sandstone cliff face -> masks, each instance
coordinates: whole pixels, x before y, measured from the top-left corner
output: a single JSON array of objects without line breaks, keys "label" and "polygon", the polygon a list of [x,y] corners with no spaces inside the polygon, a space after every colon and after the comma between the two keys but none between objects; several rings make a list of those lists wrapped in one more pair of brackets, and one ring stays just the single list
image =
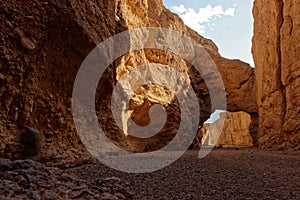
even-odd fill
[{"label": "sandstone cliff face", "polygon": [[17,1],[0,1],[1,34],[0,49],[1,58],[0,65],[1,108],[0,117],[0,156],[8,158],[20,158],[19,150],[17,123],[25,124],[42,132],[46,139],[46,145],[42,151],[42,161],[52,165],[63,165],[81,163],[91,159],[81,143],[74,127],[71,112],[71,98],[73,85],[77,71],[85,56],[99,43],[115,33],[114,3],[110,1],[105,2],[101,1],[84,3],[63,1],[38,1],[32,0],[27,2]]},{"label": "sandstone cliff face", "polygon": [[295,0],[256,0],[253,8],[254,22],[254,33],[252,50],[254,57],[257,88],[258,90],[257,94],[259,110],[259,123],[258,142],[261,148],[287,148],[300,149],[300,125],[299,121],[300,113],[300,103],[299,99],[300,91],[300,70],[299,66],[300,44],[300,19],[299,15],[300,11],[299,2]]},{"label": "sandstone cliff face", "polygon": [[[224,146],[223,147],[253,147],[253,140],[250,134],[250,129],[251,119],[250,115],[244,112],[225,112],[220,114],[220,118],[211,124],[205,124],[198,134],[198,138],[201,138],[201,145],[213,145],[216,147]],[[224,126],[222,126],[221,120],[224,120]],[[218,133],[222,133],[218,136]]]},{"label": "sandstone cliff face", "polygon": [[[216,64],[221,74],[224,81],[227,97],[227,109],[231,111],[238,111],[242,110],[252,114],[254,119],[256,116],[257,109],[255,99],[256,98],[254,78],[254,71],[249,65],[238,60],[229,60],[221,57],[215,44],[211,41],[204,38],[189,28],[185,26],[180,18],[164,8],[161,1],[145,1],[137,3],[137,1],[119,1],[116,3],[117,9],[117,20],[122,21],[128,29],[144,27],[160,27],[174,30],[185,33],[204,47],[210,55]],[[169,111],[168,120],[166,125],[161,131],[159,137],[148,140],[143,139],[143,141],[131,137],[127,138],[132,143],[128,146],[134,146],[134,151],[149,151],[158,149],[167,144],[174,136],[178,130],[179,119],[178,106],[175,101],[171,104],[172,97],[171,94],[161,88],[154,87],[144,88],[141,89],[144,93],[135,98],[129,107],[133,110],[131,116],[137,124],[147,124],[149,121],[149,108],[154,104],[158,103],[163,105],[167,103]],[[211,112],[210,97],[204,81],[200,74],[181,58],[171,53],[157,50],[142,50],[144,51],[131,52],[123,56],[116,68],[116,79],[119,80],[126,72],[146,63],[159,63],[167,65],[186,75],[189,74],[190,81],[199,98],[200,110],[200,126],[208,118]],[[257,124],[253,123],[253,134],[255,137]],[[110,127],[114,126],[109,119],[105,126]],[[157,76],[158,71],[152,73],[152,76]],[[150,99],[145,93],[152,94]],[[109,115],[104,117],[112,119]],[[163,143],[161,137],[165,138]],[[100,99],[99,102],[106,102]],[[149,92],[150,90],[159,92]],[[162,100],[161,96],[165,97]]]},{"label": "sandstone cliff face", "polygon": [[[8,158],[18,158],[19,144],[17,140],[18,133],[16,123],[22,123],[39,130],[45,135],[46,144],[42,153],[44,157],[42,161],[50,165],[63,165],[80,163],[91,159],[78,137],[73,123],[71,111],[72,95],[72,89],[77,72],[83,60],[95,46],[111,36],[124,30],[145,27],[161,27],[176,30],[186,34],[204,46],[217,65],[224,81],[227,94],[228,110],[233,111],[242,110],[254,114],[257,112],[254,91],[254,74],[249,65],[237,60],[229,60],[221,57],[215,44],[184,25],[181,19],[163,6],[161,0],[149,1],[128,0],[124,1],[118,0],[114,1],[102,0],[82,2],[74,1],[60,1],[48,0],[43,2],[34,0],[24,1],[0,1],[1,22],[0,61],[1,110],[0,115],[0,156]],[[157,86],[140,89],[142,90],[131,102],[132,117],[138,124],[147,123],[148,111],[151,106],[158,103],[164,105],[169,117],[166,126],[162,131],[163,136],[168,137],[163,140],[159,137],[142,143],[138,140],[126,138],[114,122],[109,110],[111,92],[116,82],[127,71],[145,63],[157,62],[169,65],[173,68],[181,71],[185,76],[189,76],[189,80],[197,93],[201,110],[200,125],[208,118],[211,112],[209,95],[203,78],[183,59],[171,53],[154,50],[144,50],[137,52],[129,52],[120,58],[106,70],[104,77],[100,80],[98,92],[96,98],[99,122],[109,137],[117,144],[132,151],[152,151],[166,144],[174,135],[178,125],[178,102],[169,95],[167,90]],[[167,95],[165,98],[161,99],[162,94]]]}]

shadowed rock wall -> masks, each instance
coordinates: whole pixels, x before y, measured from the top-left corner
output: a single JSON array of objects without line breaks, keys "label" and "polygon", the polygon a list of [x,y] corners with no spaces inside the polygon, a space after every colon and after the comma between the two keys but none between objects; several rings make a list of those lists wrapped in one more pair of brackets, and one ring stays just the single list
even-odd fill
[{"label": "shadowed rock wall", "polygon": [[300,61],[300,2],[296,0],[256,0],[253,8],[254,22],[254,32],[252,52],[254,56],[257,88],[257,100],[259,111],[259,121],[258,142],[260,147],[265,148],[270,148],[289,149],[287,148],[299,149],[300,145],[300,125],[299,121],[300,115]]}]

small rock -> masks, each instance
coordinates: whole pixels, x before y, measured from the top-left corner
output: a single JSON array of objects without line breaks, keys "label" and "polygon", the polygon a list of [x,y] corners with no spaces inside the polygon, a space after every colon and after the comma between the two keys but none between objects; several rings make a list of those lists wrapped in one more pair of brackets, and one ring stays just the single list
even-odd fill
[{"label": "small rock", "polygon": [[119,199],[115,196],[111,194],[107,193],[103,193],[101,196],[101,199],[106,200],[116,200]]},{"label": "small rock", "polygon": [[35,129],[29,127],[24,125],[18,125],[18,127],[20,131],[20,144],[22,145],[21,152],[22,156],[25,158],[32,158],[38,156],[39,156],[41,149],[44,145],[45,141],[44,135]]},{"label": "small rock", "polygon": [[30,39],[24,36],[22,36],[21,39],[21,43],[23,46],[24,47],[30,50],[34,50],[36,47],[36,43],[35,45],[36,41],[34,39]]}]

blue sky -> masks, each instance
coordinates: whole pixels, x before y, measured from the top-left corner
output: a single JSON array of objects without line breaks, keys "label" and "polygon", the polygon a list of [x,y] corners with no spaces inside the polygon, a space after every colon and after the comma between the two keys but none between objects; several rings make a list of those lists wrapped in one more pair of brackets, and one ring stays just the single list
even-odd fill
[{"label": "blue sky", "polygon": [[253,21],[252,14],[253,0],[177,0],[163,0],[165,6],[173,12],[177,13],[189,27],[195,30],[205,37],[213,40],[217,45],[222,56],[228,58],[235,59],[239,59],[250,64],[252,66],[254,66],[251,51],[251,41],[253,33]]}]

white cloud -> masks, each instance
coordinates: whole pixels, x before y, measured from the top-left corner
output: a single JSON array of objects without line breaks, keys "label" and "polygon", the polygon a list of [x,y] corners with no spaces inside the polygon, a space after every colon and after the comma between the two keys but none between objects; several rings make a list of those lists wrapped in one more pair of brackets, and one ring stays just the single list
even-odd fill
[{"label": "white cloud", "polygon": [[187,11],[188,10],[184,7],[185,6],[181,4],[178,6],[173,6],[172,9],[174,11],[177,13],[181,14]]},{"label": "white cloud", "polygon": [[225,9],[220,5],[213,7],[210,4],[205,7],[200,8],[198,12],[197,12],[192,8],[185,8],[185,6],[181,4],[179,6],[175,6],[171,7],[171,10],[176,13],[180,15],[180,16],[187,26],[188,26],[195,30],[201,34],[205,33],[205,25],[213,20],[217,18],[220,18],[224,16],[234,16],[235,12],[235,9],[236,5],[233,5],[233,7],[226,9]]},{"label": "white cloud", "polygon": [[224,15],[230,16],[234,16],[235,10],[235,8],[227,8],[229,9],[225,10]]}]

